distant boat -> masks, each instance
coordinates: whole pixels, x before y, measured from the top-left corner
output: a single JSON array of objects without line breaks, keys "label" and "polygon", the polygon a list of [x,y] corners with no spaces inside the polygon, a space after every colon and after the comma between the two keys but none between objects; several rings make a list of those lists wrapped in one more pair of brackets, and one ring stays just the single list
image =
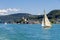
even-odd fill
[{"label": "distant boat", "polygon": [[42,20],[42,26],[45,28],[51,28],[51,24],[46,14],[45,9],[44,12],[44,18]]},{"label": "distant boat", "polygon": [[6,22],[3,24],[8,24]]}]

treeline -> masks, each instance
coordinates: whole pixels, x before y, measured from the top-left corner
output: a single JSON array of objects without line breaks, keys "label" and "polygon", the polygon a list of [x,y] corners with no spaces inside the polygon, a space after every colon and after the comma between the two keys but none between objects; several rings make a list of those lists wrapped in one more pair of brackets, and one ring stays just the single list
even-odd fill
[{"label": "treeline", "polygon": [[[34,15],[27,13],[16,13],[14,14],[2,16],[0,16],[0,23],[6,23],[4,22],[10,23],[17,22],[21,22],[22,21],[22,17],[24,17],[26,19],[36,21],[37,20],[41,22],[43,17],[45,16],[41,15]],[[51,22],[52,23],[56,23],[54,22],[58,19],[60,19],[60,10],[53,10],[51,11],[47,14],[47,15],[49,19]]]}]

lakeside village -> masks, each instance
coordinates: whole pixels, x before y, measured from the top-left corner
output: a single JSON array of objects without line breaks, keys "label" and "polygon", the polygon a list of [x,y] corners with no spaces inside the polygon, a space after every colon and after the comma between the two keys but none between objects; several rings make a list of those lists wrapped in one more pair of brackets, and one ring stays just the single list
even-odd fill
[{"label": "lakeside village", "polygon": [[[14,21],[9,23],[10,22],[6,22],[3,24],[41,24],[42,23],[42,19],[38,20],[34,19],[35,20],[31,20],[23,17],[18,21]],[[60,24],[60,19],[55,19],[57,20],[50,20],[51,23],[56,24]]]},{"label": "lakeside village", "polygon": [[[19,21],[12,22],[12,24],[40,24],[41,22],[37,20],[30,20],[26,18],[22,17]],[[8,22],[8,24],[9,24],[9,23]]]}]

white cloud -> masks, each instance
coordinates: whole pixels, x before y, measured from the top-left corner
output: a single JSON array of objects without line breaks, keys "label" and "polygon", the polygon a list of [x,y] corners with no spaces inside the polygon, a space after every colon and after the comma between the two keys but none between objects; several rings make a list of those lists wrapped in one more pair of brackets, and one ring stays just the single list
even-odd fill
[{"label": "white cloud", "polygon": [[0,15],[8,15],[10,11],[11,12],[17,12],[21,9],[13,8],[8,8],[6,9],[0,9]]},{"label": "white cloud", "polygon": [[6,13],[8,11],[4,9],[1,10],[0,8],[0,13]]},{"label": "white cloud", "polygon": [[20,10],[21,9],[12,8],[8,8],[7,11],[14,11],[15,12]]}]

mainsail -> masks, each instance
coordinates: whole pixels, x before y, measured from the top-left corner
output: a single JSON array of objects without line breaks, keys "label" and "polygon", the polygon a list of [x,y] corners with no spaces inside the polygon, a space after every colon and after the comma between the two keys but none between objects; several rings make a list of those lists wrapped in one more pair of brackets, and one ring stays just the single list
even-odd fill
[{"label": "mainsail", "polygon": [[44,17],[42,21],[42,26],[43,26],[47,27],[45,26],[51,27],[51,25],[50,21],[49,21],[47,16],[44,10]]}]

